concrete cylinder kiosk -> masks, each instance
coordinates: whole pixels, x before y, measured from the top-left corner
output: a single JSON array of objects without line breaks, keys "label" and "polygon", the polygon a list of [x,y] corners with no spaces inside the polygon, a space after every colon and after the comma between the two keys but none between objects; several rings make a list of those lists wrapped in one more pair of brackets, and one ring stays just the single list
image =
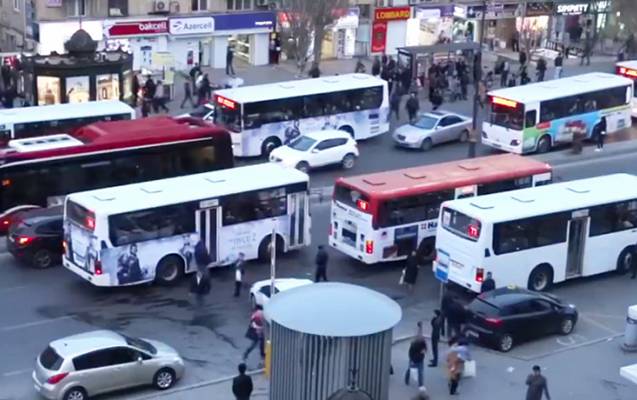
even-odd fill
[{"label": "concrete cylinder kiosk", "polygon": [[633,305],[628,308],[624,338],[624,343],[623,341],[622,348],[626,351],[637,351],[637,305]]}]

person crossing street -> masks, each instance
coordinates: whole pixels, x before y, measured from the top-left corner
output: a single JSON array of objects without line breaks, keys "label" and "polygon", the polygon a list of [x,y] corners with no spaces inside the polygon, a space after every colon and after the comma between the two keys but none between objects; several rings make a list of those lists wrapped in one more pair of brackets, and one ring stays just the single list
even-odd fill
[{"label": "person crossing street", "polygon": [[327,265],[329,257],[325,250],[323,245],[319,245],[315,260],[316,267],[315,278],[315,282],[319,282],[322,280],[327,282]]}]

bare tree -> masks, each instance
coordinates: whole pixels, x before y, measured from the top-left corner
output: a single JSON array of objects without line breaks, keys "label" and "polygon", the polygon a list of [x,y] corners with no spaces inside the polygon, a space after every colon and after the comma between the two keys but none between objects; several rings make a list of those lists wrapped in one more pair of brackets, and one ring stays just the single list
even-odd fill
[{"label": "bare tree", "polygon": [[[300,75],[305,69],[308,61],[312,56],[314,61],[320,63],[322,43],[325,36],[325,29],[334,22],[335,18],[334,10],[348,6],[348,0],[282,0],[281,5],[284,13],[289,24],[289,33],[291,41],[291,47],[292,53],[297,63]],[[310,56],[309,49],[313,43],[313,50]]]}]

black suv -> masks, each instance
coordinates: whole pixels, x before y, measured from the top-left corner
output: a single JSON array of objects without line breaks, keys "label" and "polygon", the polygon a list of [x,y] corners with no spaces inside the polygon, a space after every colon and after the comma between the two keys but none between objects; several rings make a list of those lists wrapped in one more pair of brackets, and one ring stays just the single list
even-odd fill
[{"label": "black suv", "polygon": [[467,307],[465,334],[468,338],[491,346],[503,352],[509,352],[517,343],[555,333],[567,335],[573,331],[579,315],[574,305],[564,303],[555,296],[513,287],[506,287],[479,294]]},{"label": "black suv", "polygon": [[63,251],[63,206],[35,209],[23,212],[18,217],[10,226],[7,237],[7,249],[16,259],[23,261],[39,269],[48,268],[60,262]]}]

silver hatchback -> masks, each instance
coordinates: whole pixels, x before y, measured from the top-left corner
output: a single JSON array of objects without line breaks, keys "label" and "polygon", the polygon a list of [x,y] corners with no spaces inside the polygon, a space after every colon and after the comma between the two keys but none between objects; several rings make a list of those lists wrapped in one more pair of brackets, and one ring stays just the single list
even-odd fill
[{"label": "silver hatchback", "polygon": [[36,391],[46,398],[52,400],[84,400],[91,396],[141,385],[154,385],[157,389],[164,390],[170,388],[184,374],[184,361],[174,349],[160,342],[131,337],[113,331],[99,330],[71,336],[51,342],[38,358],[32,375]]}]

